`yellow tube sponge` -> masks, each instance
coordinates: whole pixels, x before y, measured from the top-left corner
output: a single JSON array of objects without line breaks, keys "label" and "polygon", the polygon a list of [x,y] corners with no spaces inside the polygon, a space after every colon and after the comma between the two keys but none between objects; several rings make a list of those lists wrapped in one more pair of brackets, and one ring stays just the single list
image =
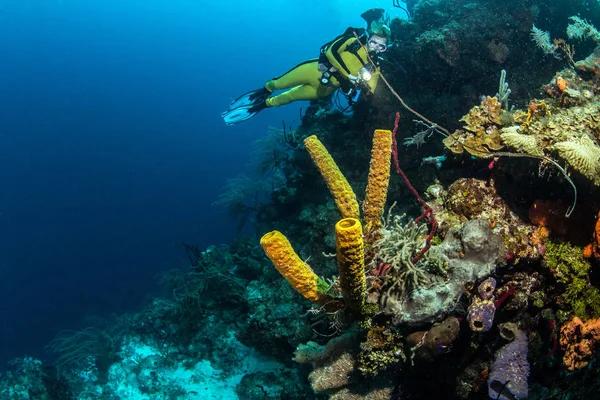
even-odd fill
[{"label": "yellow tube sponge", "polygon": [[306,138],[303,142],[313,161],[320,171],[328,187],[334,198],[336,204],[343,218],[359,218],[359,206],[355,195],[351,187],[326,149],[316,136],[313,135]]},{"label": "yellow tube sponge", "polygon": [[366,286],[364,264],[364,248],[362,227],[360,221],[354,218],[346,218],[339,221],[335,226],[336,234],[336,249],[340,284],[344,301],[347,308],[351,315],[356,316],[361,313],[364,303],[366,290]]},{"label": "yellow tube sponge", "polygon": [[389,183],[392,147],[392,132],[389,130],[375,130],[374,134],[369,174],[365,200],[363,204],[363,217],[365,224],[365,231],[369,233],[381,227],[381,221],[386,201]]},{"label": "yellow tube sponge", "polygon": [[319,292],[318,288],[320,279],[304,261],[302,261],[293,249],[287,238],[280,231],[273,231],[265,234],[261,239],[260,243],[267,256],[281,274],[297,292],[310,301],[323,305],[330,299],[330,296]]}]

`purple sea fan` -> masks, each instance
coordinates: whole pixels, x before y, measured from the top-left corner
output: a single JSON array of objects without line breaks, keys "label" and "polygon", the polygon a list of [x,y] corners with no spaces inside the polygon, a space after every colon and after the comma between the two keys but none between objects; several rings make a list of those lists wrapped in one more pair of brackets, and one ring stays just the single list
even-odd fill
[{"label": "purple sea fan", "polygon": [[490,300],[483,300],[475,297],[467,310],[467,320],[472,331],[479,332],[486,332],[492,328],[496,308],[494,302]]},{"label": "purple sea fan", "polygon": [[530,367],[527,360],[528,346],[527,336],[522,331],[518,330],[513,341],[503,347],[496,353],[495,360],[491,368],[488,380],[488,393],[491,399],[509,400],[522,399],[527,398],[528,392],[528,378]]}]

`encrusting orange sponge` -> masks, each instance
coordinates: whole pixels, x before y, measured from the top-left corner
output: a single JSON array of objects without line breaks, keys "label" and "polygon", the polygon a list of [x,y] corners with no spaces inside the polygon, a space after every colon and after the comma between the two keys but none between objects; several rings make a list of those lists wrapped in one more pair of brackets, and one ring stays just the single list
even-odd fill
[{"label": "encrusting orange sponge", "polygon": [[331,297],[318,291],[318,286],[319,278],[306,263],[296,254],[287,238],[280,231],[274,231],[264,234],[260,241],[262,247],[268,257],[277,269],[296,291],[309,300],[323,306]]},{"label": "encrusting orange sponge", "polygon": [[355,195],[351,187],[333,159],[326,149],[316,136],[313,135],[308,137],[304,140],[304,144],[314,163],[318,168],[334,198],[336,204],[343,218],[359,218],[359,206]]},{"label": "encrusting orange sponge", "polygon": [[374,133],[371,160],[365,199],[363,206],[363,217],[365,224],[365,232],[371,232],[380,228],[389,185],[392,148],[392,132],[389,130],[381,130],[377,129]]},{"label": "encrusting orange sponge", "polygon": [[577,317],[573,317],[573,319],[567,322],[561,327],[560,334],[560,344],[565,353],[562,361],[569,371],[573,371],[587,366],[592,359],[595,353],[595,345],[600,339],[600,318],[591,319],[584,322]]},{"label": "encrusting orange sponge", "polygon": [[584,257],[589,258],[593,257],[600,260],[600,214],[599,212],[595,226],[592,243],[589,244],[584,248],[583,253]]},{"label": "encrusting orange sponge", "polygon": [[364,264],[364,247],[362,227],[358,219],[350,218],[346,218],[339,221],[335,226],[336,234],[336,250],[340,284],[345,305],[352,316],[358,316],[361,312],[364,303],[366,292],[366,286]]}]

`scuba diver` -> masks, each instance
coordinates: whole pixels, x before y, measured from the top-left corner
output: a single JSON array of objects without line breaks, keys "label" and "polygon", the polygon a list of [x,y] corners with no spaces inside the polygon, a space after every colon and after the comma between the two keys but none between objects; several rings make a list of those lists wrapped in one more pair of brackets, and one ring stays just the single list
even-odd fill
[{"label": "scuba diver", "polygon": [[[281,76],[268,81],[263,88],[248,92],[233,101],[227,110],[221,114],[226,125],[234,125],[248,120],[266,108],[283,106],[298,100],[313,100],[327,96],[340,89],[348,99],[349,104],[354,104],[362,92],[371,96],[375,91],[380,75],[379,55],[387,50],[391,32],[385,22],[383,9],[371,9],[360,15],[367,23],[368,28],[349,28],[341,35],[321,47],[319,58],[302,62]],[[273,95],[273,92],[286,89],[282,94]],[[355,32],[359,39],[355,38]]]}]

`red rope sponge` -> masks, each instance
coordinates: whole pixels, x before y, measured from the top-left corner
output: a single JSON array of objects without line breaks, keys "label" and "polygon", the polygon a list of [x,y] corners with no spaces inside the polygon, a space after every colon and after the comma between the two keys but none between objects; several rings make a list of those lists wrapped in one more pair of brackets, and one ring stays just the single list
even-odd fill
[{"label": "red rope sponge", "polygon": [[396,112],[394,127],[392,137],[392,155],[396,170],[419,203],[421,204],[423,211],[421,215],[414,220],[415,224],[425,218],[431,226],[431,230],[426,240],[426,244],[417,255],[413,258],[412,263],[416,264],[431,247],[431,242],[437,231],[438,224],[431,208],[420,196],[399,166],[398,157],[398,149],[396,137],[400,118],[400,113]]}]

